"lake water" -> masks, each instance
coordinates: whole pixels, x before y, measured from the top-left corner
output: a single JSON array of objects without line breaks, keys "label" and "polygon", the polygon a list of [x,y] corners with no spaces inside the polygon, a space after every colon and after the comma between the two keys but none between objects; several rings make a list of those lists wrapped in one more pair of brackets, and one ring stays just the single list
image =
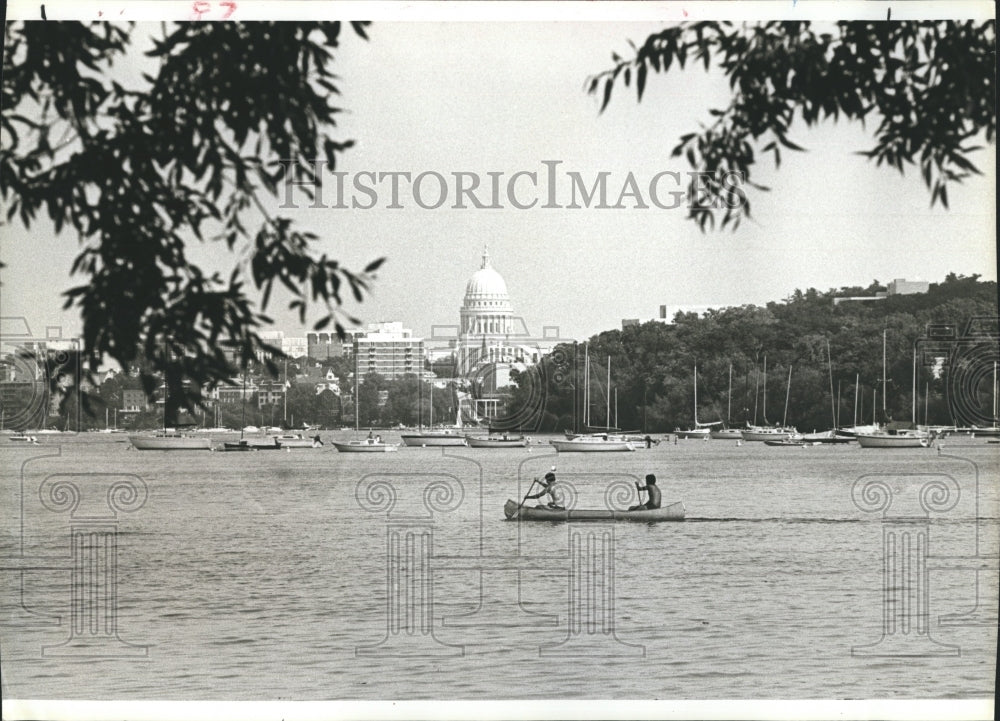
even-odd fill
[{"label": "lake water", "polygon": [[[681,441],[631,453],[557,455],[547,446],[502,450],[401,448],[397,454],[339,454],[333,449],[248,453],[168,453],[130,451],[124,435],[43,436],[35,447],[1,438],[3,576],[0,624],[4,698],[175,699],[571,699],[992,698],[995,680],[1000,446],[969,438],[946,438],[943,450],[887,450],[840,447],[775,448],[724,441]],[[634,479],[656,472],[665,502],[683,500],[688,512],[684,523],[513,523],[504,521],[504,500],[520,498],[554,464],[568,501],[583,509],[635,503]]]}]

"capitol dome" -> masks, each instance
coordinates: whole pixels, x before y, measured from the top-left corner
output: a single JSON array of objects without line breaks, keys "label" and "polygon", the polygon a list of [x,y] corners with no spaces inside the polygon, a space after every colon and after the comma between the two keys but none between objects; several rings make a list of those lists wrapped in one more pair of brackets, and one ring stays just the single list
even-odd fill
[{"label": "capitol dome", "polygon": [[481,268],[472,275],[467,283],[463,303],[463,311],[513,312],[506,284],[501,275],[491,266],[488,252],[484,249]]}]

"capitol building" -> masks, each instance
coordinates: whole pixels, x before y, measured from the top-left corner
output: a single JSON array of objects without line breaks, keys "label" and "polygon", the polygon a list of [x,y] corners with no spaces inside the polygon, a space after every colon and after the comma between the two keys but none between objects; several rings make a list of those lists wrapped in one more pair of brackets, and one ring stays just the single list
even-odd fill
[{"label": "capitol building", "polygon": [[522,370],[539,362],[555,343],[555,339],[545,342],[531,337],[522,318],[515,315],[506,283],[500,274],[492,265],[488,250],[484,248],[480,267],[468,280],[459,314],[459,327],[455,347],[455,371],[458,378],[489,378],[487,385],[494,389],[510,384],[509,372],[513,367]]}]

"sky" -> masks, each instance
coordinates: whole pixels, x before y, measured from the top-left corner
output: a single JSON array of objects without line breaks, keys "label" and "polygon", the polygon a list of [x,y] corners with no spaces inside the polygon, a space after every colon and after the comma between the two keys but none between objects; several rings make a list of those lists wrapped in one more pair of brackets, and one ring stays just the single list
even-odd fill
[{"label": "sky", "polygon": [[[808,129],[797,121],[789,136],[808,152],[783,154],[779,171],[766,157],[754,168],[755,180],[771,188],[770,193],[750,192],[754,220],[733,231],[702,234],[682,209],[515,208],[454,210],[452,172],[503,172],[504,183],[519,170],[546,176],[546,161],[559,161],[561,203],[568,204],[567,170],[577,172],[589,183],[606,170],[611,204],[631,171],[644,191],[656,173],[689,171],[686,161],[669,156],[680,135],[711,121],[708,109],[726,103],[728,89],[721,73],[689,65],[685,71],[650,76],[642,102],[619,84],[608,108],[600,114],[598,98],[585,93],[585,78],[611,66],[611,52],[629,55],[629,40],[637,44],[664,25],[657,22],[380,22],[370,25],[368,42],[345,32],[333,67],[341,82],[339,137],[356,141],[337,166],[351,178],[362,172],[437,172],[449,179],[451,195],[443,207],[428,211],[407,198],[402,209],[390,209],[386,184],[374,209],[310,209],[301,194],[302,208],[280,210],[320,236],[317,248],[358,270],[375,257],[387,257],[368,299],[345,309],[365,322],[398,321],[427,338],[435,325],[456,325],[466,283],[488,245],[493,267],[505,278],[514,309],[533,336],[558,328],[559,337],[580,339],[621,325],[622,318],[654,319],[661,305],[728,306],[782,300],[796,289],[829,288],[902,278],[940,281],[950,272],[996,280],[995,145],[971,158],[986,174],[949,191],[950,209],[934,206],[918,172],[899,173],[871,163],[855,153],[874,144],[860,123],[826,122]],[[78,242],[41,222],[26,231],[15,223],[1,227],[0,315],[25,317],[33,330],[60,325],[70,337],[79,331],[79,317],[62,310],[61,292],[82,281],[68,276]],[[231,268],[234,258],[220,245],[199,246],[193,240],[189,252],[209,268]],[[302,336],[308,329],[272,302],[276,329]],[[429,177],[426,196],[434,200],[436,184]],[[323,194],[333,206],[333,177]],[[663,191],[677,190],[664,175]]]}]

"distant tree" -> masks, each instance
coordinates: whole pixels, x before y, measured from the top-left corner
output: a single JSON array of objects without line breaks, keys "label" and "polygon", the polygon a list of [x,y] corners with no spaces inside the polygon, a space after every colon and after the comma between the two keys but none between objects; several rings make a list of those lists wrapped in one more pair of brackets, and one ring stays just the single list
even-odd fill
[{"label": "distant tree", "polygon": [[[336,85],[330,65],[341,36],[341,23],[182,23],[163,27],[162,37],[149,38],[148,71],[131,82],[120,68],[140,64],[135,46],[147,26],[68,22],[26,22],[5,24],[0,130],[0,194],[7,203],[7,220],[17,216],[29,228],[44,211],[58,232],[70,228],[83,246],[71,269],[85,281],[66,292],[66,307],[80,309],[86,366],[95,371],[107,356],[127,368],[142,354],[150,361],[139,375],[144,389],[151,397],[159,376],[166,378],[169,419],[180,407],[192,409],[200,402],[202,386],[219,384],[234,374],[224,346],[237,351],[243,367],[260,351],[280,358],[280,350],[267,345],[256,331],[271,321],[265,314],[274,285],[284,286],[303,324],[315,303],[326,309],[314,328],[332,325],[342,333],[340,304],[346,289],[359,301],[382,260],[375,260],[358,274],[315,250],[316,235],[296,228],[291,219],[274,214],[268,202],[289,183],[315,179],[320,158],[332,169],[339,153],[352,145],[333,137]],[[224,244],[234,255],[234,268],[227,276],[205,273],[188,255],[188,244],[195,241]],[[263,294],[259,310],[247,292],[250,284]],[[353,31],[365,38],[365,23],[352,22]]]},{"label": "distant tree", "polygon": [[694,60],[708,69],[714,61],[727,76],[732,95],[727,107],[709,109],[713,124],[681,136],[672,156],[685,156],[692,168],[707,174],[699,181],[692,180],[688,190],[689,216],[704,230],[715,223],[715,209],[722,210],[721,228],[750,216],[750,203],[734,204],[721,177],[730,172],[742,173],[751,188],[768,190],[750,180],[756,153],[772,153],[776,167],[780,165],[781,149],[804,150],[787,136],[796,114],[809,126],[829,117],[863,121],[871,117],[878,123],[874,131],[875,145],[861,154],[903,172],[905,164],[918,164],[933,204],[948,205],[948,186],[980,172],[967,157],[979,147],[971,144],[980,135],[992,144],[995,132],[995,21],[980,23],[952,21],[900,22],[838,22],[832,32],[818,32],[807,22],[771,22],[736,26],[728,22],[700,22],[670,27],[649,36],[630,59],[613,54],[614,67],[590,78],[587,87],[591,94],[602,93],[601,111],[608,105],[616,82],[629,86],[634,78],[638,98],[641,102],[649,72],[664,73]]}]

